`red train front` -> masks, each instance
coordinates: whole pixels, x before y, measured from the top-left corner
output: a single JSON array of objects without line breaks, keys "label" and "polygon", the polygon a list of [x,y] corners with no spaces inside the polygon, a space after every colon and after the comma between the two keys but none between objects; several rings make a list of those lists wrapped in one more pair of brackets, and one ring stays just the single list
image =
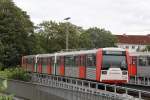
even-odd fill
[{"label": "red train front", "polygon": [[129,56],[127,51],[123,49],[119,48],[101,48],[99,49],[89,50],[85,50],[69,52],[65,52],[50,54],[44,54],[34,55],[24,56],[22,62],[23,60],[22,64],[25,70],[32,72],[40,73],[57,75],[70,77],[79,78],[97,81],[101,82],[114,83],[124,83],[128,82],[129,78],[128,70],[130,69],[129,62]]}]

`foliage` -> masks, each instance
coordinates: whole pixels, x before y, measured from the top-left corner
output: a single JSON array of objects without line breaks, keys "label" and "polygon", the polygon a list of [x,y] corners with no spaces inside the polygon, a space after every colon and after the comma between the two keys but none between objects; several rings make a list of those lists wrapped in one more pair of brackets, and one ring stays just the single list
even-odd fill
[{"label": "foliage", "polygon": [[13,100],[13,96],[11,95],[7,96],[5,95],[1,95],[0,93],[0,100]]},{"label": "foliage", "polygon": [[0,71],[0,76],[1,78],[12,79],[20,80],[25,81],[30,81],[31,78],[29,74],[25,72],[22,68],[10,68],[6,69],[4,71]]},{"label": "foliage", "polygon": [[[141,52],[150,51],[150,45],[148,45],[143,49],[142,48]],[[137,50],[138,51],[140,51],[138,47]]]},{"label": "foliage", "polygon": [[[100,29],[96,27],[92,28],[90,28],[85,31],[86,32],[81,35],[81,40],[85,40],[81,42],[84,42],[80,44],[82,44],[82,47],[87,48],[99,48],[110,47],[114,47],[116,42],[116,37],[113,35],[112,35],[110,31],[106,31],[105,29]],[[87,45],[84,45],[85,44]]]},{"label": "foliage", "polygon": [[[57,23],[53,21],[45,21],[38,25],[34,27],[32,21],[31,23],[29,16],[25,13],[27,12],[23,11],[15,5],[12,1],[13,0],[0,0],[0,66],[8,67],[12,66],[16,66],[20,64],[21,62],[21,57],[25,55],[37,54],[46,53],[56,52],[62,50],[66,48],[66,34],[69,34],[69,49],[79,49],[83,48],[88,49],[104,47],[108,47],[115,46],[116,40],[116,38],[108,31],[104,29],[100,29],[96,27],[92,28],[90,28],[86,30],[81,27],[80,27],[68,22],[61,22]],[[3,70],[5,68],[0,68],[1,69]]]},{"label": "foliage", "polygon": [[38,35],[40,42],[41,40],[40,44],[43,49],[45,49],[45,52],[50,52],[61,51],[59,50],[65,49],[66,37],[67,32],[69,35],[69,49],[75,49],[79,47],[79,38],[82,30],[83,30],[82,28],[77,26],[70,23],[58,23],[50,21],[46,21],[44,22],[39,25],[38,24],[37,33],[37,37]]},{"label": "foliage", "polygon": [[[32,41],[31,41],[33,36],[34,38],[33,29],[34,29],[33,25],[25,11],[23,11],[15,5],[12,1],[13,0],[0,0],[0,64],[4,65],[5,66],[12,66],[20,64],[20,60],[22,55],[30,54],[33,53],[32,50],[33,47],[34,49],[34,42]],[[32,44],[33,44],[33,45],[29,45]]]},{"label": "foliage", "polygon": [[37,26],[37,36],[39,41],[42,41],[38,43],[42,46],[40,46],[44,52],[54,52],[59,51],[63,49],[65,49],[66,35],[68,32],[69,36],[69,49],[78,49],[83,48],[88,49],[97,48],[106,47],[110,47],[115,46],[116,40],[115,36],[112,35],[110,31],[106,31],[105,29],[101,29],[94,27],[95,28],[90,28],[86,30],[85,30],[78,26],[74,25],[70,23],[58,23],[51,21],[46,21]]},{"label": "foliage", "polygon": [[146,48],[147,51],[150,51],[150,45],[147,45]]},{"label": "foliage", "polygon": [[0,92],[3,92],[7,87],[7,80],[3,79],[0,79]]}]

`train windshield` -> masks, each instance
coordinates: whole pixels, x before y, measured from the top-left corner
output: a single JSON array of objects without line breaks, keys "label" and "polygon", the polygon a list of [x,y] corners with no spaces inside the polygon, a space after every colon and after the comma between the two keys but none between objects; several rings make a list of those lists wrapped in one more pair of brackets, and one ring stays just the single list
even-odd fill
[{"label": "train windshield", "polygon": [[124,53],[122,54],[108,54],[104,53],[103,56],[102,69],[103,70],[108,70],[110,68],[121,68],[123,70],[127,70],[127,68],[126,57]]}]

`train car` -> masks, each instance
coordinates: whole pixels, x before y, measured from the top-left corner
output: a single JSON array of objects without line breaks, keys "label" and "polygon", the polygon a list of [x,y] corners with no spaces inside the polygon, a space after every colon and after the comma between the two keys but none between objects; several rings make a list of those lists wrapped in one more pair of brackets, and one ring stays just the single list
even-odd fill
[{"label": "train car", "polygon": [[[29,64],[24,64],[27,65],[27,66],[23,68],[29,69],[31,66],[32,65],[34,65],[33,69],[29,71],[40,73],[57,75],[71,77],[84,79],[91,80],[108,83],[124,83],[128,82],[129,78],[129,73],[128,73],[130,68],[129,60],[129,54],[127,50],[119,48],[99,48],[101,49],[86,50],[67,52],[63,52],[51,54],[40,54],[32,56],[27,56],[23,57],[23,61],[25,59],[34,59],[35,61],[30,62],[30,67]],[[36,67],[36,71],[35,69]]]},{"label": "train car", "polygon": [[34,60],[35,56],[34,58],[35,55],[28,55],[30,56],[26,56],[22,57],[22,67],[28,72],[33,72],[34,63],[35,59]]},{"label": "train car", "polygon": [[131,76],[135,76],[146,77],[150,77],[150,73],[149,75],[150,71],[150,52],[133,52],[129,54],[131,59],[131,66],[130,64],[132,71],[131,72]]}]

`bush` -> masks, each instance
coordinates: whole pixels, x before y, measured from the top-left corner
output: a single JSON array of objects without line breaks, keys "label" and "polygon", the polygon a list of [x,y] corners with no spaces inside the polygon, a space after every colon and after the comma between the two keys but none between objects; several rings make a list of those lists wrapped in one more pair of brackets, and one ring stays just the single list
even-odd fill
[{"label": "bush", "polygon": [[13,79],[25,81],[30,81],[31,78],[29,74],[25,72],[22,68],[9,68],[7,69],[3,70],[5,71],[0,71],[0,77],[2,78]]},{"label": "bush", "polygon": [[0,94],[0,100],[13,100],[13,96],[11,95],[7,96],[3,95]]}]

